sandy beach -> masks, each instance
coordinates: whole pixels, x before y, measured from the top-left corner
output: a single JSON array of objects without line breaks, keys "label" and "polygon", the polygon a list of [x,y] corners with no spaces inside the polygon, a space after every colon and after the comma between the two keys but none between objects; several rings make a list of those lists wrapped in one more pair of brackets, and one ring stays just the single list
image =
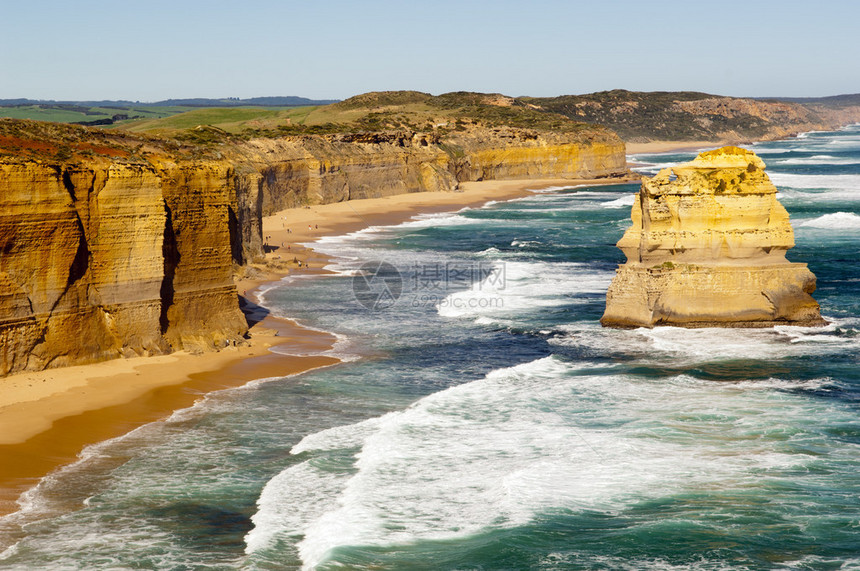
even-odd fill
[{"label": "sandy beach", "polygon": [[[284,210],[263,219],[263,232],[268,246],[265,262],[250,264],[235,282],[251,326],[247,344],[204,354],[176,353],[164,356],[120,359],[88,365],[13,375],[0,380],[0,514],[15,511],[17,497],[54,469],[74,461],[84,446],[118,436],[144,424],[165,418],[178,409],[188,407],[208,392],[239,386],[255,379],[286,376],[339,362],[326,355],[298,356],[323,352],[334,344],[334,336],[301,327],[290,320],[275,318],[256,304],[255,290],[261,285],[294,272],[322,272],[327,259],[305,245],[326,235],[340,235],[375,225],[390,225],[405,221],[417,214],[449,211],[494,200],[506,200],[528,195],[531,189],[624,182],[620,179],[580,180],[483,181],[462,184],[460,191],[447,193],[417,193]],[[273,354],[269,349],[277,344],[280,353],[296,353],[292,355]]]}]

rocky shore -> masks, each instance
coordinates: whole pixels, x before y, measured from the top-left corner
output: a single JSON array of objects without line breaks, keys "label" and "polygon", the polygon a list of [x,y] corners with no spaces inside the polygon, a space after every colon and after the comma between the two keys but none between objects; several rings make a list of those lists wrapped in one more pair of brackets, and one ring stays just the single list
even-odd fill
[{"label": "rocky shore", "polygon": [[644,179],[632,212],[632,224],[617,244],[627,257],[627,262],[619,267],[607,294],[606,311],[600,323],[613,327],[652,327],[658,325],[693,327],[725,326],[746,327],[767,327],[780,324],[797,325],[824,325],[818,305],[810,295],[815,289],[815,277],[804,264],[789,262],[784,255],[795,244],[787,210],[776,199],[776,189],[764,171],[764,162],[752,152],[734,146],[701,153],[693,162],[662,170],[654,177]]}]

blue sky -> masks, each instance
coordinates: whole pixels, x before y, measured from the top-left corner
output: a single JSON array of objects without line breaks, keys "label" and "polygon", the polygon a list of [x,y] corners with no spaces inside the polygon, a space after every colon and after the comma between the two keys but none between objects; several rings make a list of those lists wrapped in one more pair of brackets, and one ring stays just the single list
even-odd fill
[{"label": "blue sky", "polygon": [[376,1],[187,0],[134,2],[30,0],[26,2],[4,2],[0,54],[0,98],[157,100],[190,97],[244,97],[284,95],[340,99],[372,90],[412,89],[434,93],[461,90],[540,96],[585,93],[616,88],[636,90],[691,90],[738,96],[816,96],[860,92],[860,2],[853,0],[752,0],[624,1],[472,0]]}]

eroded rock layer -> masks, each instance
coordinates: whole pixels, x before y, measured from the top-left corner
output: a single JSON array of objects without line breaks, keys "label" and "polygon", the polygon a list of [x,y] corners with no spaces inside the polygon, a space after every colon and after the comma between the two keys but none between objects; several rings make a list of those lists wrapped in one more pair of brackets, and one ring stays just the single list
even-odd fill
[{"label": "eroded rock layer", "polygon": [[247,326],[238,306],[231,273],[229,229],[227,223],[231,181],[223,164],[192,163],[181,167],[171,163],[154,166],[115,163],[101,158],[62,165],[28,161],[0,161],[0,370],[0,374],[96,361],[121,356],[157,354],[179,349],[196,350],[222,346],[240,340]]},{"label": "eroded rock layer", "polygon": [[239,342],[247,330],[232,279],[233,267],[262,256],[262,217],[284,208],[422,191],[453,191],[461,181],[500,179],[606,177],[626,174],[624,145],[614,134],[598,128],[561,134],[523,129],[474,127],[451,133],[443,140],[435,133],[385,132],[251,139],[224,139],[206,146],[184,145],[175,141],[37,122],[0,120],[0,374],[92,362],[117,357],[216,348]]},{"label": "eroded rock layer", "polygon": [[598,131],[584,135],[558,134],[521,129],[473,127],[449,134],[443,141],[437,134],[407,132],[346,134],[318,136],[296,136],[273,139],[256,139],[225,149],[229,161],[235,166],[239,221],[243,239],[243,258],[253,258],[261,254],[259,219],[282,209],[415,192],[455,190],[461,181],[545,178],[595,178],[619,176],[627,173],[624,143],[612,132]]},{"label": "eroded rock layer", "polygon": [[632,211],[632,225],[617,244],[627,257],[627,262],[619,267],[607,293],[606,311],[601,321],[604,326],[625,327],[668,325],[692,327],[715,326],[771,326],[776,324],[823,325],[818,305],[810,295],[815,289],[815,277],[804,264],[790,263],[785,257],[786,251],[795,245],[787,211],[776,199],[776,189],[764,171],[765,165],[754,153],[735,147],[724,147],[700,155],[690,163],[661,171],[652,178],[644,180]]}]

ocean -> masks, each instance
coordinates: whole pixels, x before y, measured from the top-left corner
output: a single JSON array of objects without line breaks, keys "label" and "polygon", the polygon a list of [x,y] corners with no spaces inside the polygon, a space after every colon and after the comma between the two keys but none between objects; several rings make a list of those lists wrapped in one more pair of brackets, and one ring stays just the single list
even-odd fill
[{"label": "ocean", "polygon": [[[787,257],[808,264],[819,280],[816,298],[829,325],[818,328],[612,330],[599,326],[609,283],[623,256],[614,245],[628,225],[636,184],[553,189],[522,198],[324,239],[314,247],[334,257],[331,276],[289,278],[263,292],[264,303],[275,313],[339,336],[332,351],[343,363],[292,377],[261,379],[244,387],[208,394],[192,407],[113,440],[88,447],[78,462],[52,473],[22,498],[22,511],[0,519],[0,569],[425,569],[430,570],[553,569],[792,569],[805,570],[860,569],[860,126],[750,146],[762,157],[792,219],[797,244]],[[693,158],[694,153],[632,156],[645,172]]]}]

